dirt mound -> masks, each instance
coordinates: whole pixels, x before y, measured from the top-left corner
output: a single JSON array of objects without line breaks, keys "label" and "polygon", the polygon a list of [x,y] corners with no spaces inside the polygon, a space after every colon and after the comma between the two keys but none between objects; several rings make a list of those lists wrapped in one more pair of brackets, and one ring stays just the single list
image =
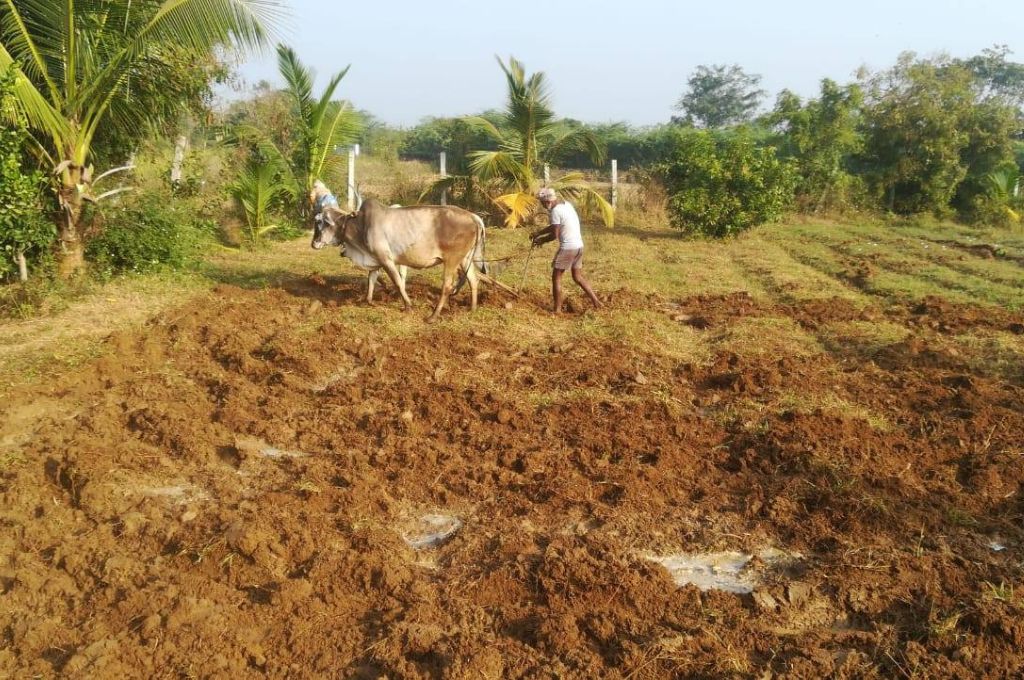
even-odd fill
[{"label": "dirt mound", "polygon": [[[441,327],[389,341],[374,327],[353,327],[343,306],[360,298],[356,281],[297,281],[285,288],[254,292],[223,286],[211,297],[158,318],[142,334],[111,337],[116,352],[51,386],[23,453],[0,476],[0,675],[84,677],[127,676],[497,678],[575,677],[898,676],[1014,677],[1024,671],[1022,607],[1011,586],[1020,583],[1023,390],[906,343],[878,360],[852,366],[826,358],[764,360],[722,351],[707,365],[679,364],[653,351],[616,342],[510,345],[480,329],[469,335]],[[651,557],[687,550],[787,554],[781,563],[751,559],[763,579],[751,595],[679,586]],[[690,300],[671,311],[723,326],[747,315],[784,312],[806,325],[863,317],[863,309],[825,303],[769,308],[742,294]],[[782,396],[827,388],[875,411],[887,427],[835,410],[773,407]],[[610,307],[660,306],[660,299],[613,293]]]}]

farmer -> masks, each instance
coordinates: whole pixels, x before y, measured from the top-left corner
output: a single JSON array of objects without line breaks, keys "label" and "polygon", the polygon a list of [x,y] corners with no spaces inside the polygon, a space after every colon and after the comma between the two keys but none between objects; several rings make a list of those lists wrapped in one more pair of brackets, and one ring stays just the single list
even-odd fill
[{"label": "farmer", "polygon": [[561,284],[562,277],[567,269],[571,269],[573,279],[587,295],[597,310],[603,307],[582,272],[583,258],[583,244],[579,216],[570,202],[558,199],[555,190],[546,186],[538,192],[537,196],[543,206],[549,211],[551,225],[532,234],[532,245],[537,246],[558,239],[559,246],[552,263],[552,282],[553,310],[555,314],[561,313],[564,296]]},{"label": "farmer", "polygon": [[322,213],[328,207],[339,208],[338,200],[322,181],[318,179],[314,182],[313,187],[310,193],[310,200],[313,205],[314,220],[318,221],[322,219]]}]

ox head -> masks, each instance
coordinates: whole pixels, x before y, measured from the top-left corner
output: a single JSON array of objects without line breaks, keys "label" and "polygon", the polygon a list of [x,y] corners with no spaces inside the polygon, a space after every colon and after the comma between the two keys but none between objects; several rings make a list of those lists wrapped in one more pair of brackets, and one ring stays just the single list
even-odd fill
[{"label": "ox head", "polygon": [[352,221],[356,219],[356,213],[347,213],[332,207],[327,207],[316,217],[313,237],[311,245],[312,249],[320,249],[326,246],[343,246],[345,241],[345,233]]}]

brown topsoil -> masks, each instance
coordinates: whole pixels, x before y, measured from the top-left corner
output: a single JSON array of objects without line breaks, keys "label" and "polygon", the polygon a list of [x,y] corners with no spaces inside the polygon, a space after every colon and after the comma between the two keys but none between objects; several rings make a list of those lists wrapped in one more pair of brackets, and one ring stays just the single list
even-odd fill
[{"label": "brown topsoil", "polygon": [[[707,365],[689,365],[610,340],[595,345],[506,344],[482,327],[470,334],[441,325],[406,339],[384,340],[377,329],[345,326],[345,306],[359,294],[329,281],[310,281],[289,291],[220,287],[214,295],[158,317],[141,333],[111,336],[111,353],[26,400],[0,405],[6,441],[21,448],[0,470],[0,677],[549,678],[800,677],[1020,677],[1024,672],[1024,625],[1021,576],[1024,389],[1018,380],[969,370],[962,357],[931,348],[937,336],[974,327],[1009,329],[1021,319],[933,301],[868,311],[837,301],[765,307],[742,295],[677,302],[675,319],[702,328],[726,326],[742,315],[786,315],[808,329],[829,321],[886,319],[908,325],[911,336],[867,359],[855,353],[765,360],[721,352]],[[759,565],[762,581],[752,595],[681,587],[647,555],[732,550],[755,553],[768,546],[796,556],[783,566]],[[827,390],[872,410],[888,427],[836,411],[763,408],[784,392],[815,393]],[[414,549],[404,540],[426,513],[457,516],[462,527],[438,546]],[[610,306],[655,304],[623,291]]]}]

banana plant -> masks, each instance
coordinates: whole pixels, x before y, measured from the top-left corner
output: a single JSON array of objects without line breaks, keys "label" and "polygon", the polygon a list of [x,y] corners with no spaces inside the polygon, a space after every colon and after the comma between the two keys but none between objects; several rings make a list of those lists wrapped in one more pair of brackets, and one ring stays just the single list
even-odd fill
[{"label": "banana plant", "polygon": [[186,50],[195,55],[206,55],[219,46],[253,50],[265,44],[269,29],[281,18],[282,0],[0,0],[0,71],[13,66],[16,75],[13,95],[35,136],[40,155],[49,162],[57,181],[60,212],[58,220],[60,273],[67,277],[83,269],[82,212],[84,201],[99,201],[114,193],[96,193],[94,184],[109,173],[96,173],[91,163],[94,139],[106,125],[126,129],[153,115],[134,98],[132,83],[162,67],[161,54],[167,50]]}]

